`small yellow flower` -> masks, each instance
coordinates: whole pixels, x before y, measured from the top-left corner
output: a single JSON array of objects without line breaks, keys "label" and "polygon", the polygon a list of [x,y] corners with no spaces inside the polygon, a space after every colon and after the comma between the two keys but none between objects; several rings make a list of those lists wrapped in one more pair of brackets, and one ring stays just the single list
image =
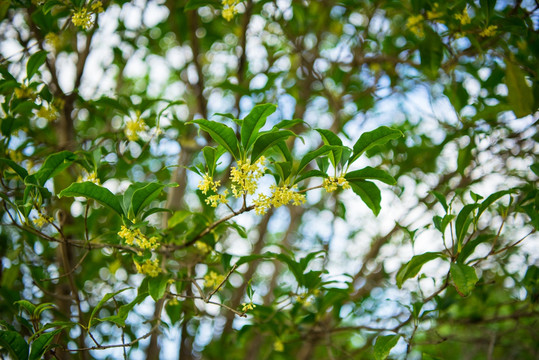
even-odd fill
[{"label": "small yellow flower", "polygon": [[97,1],[91,5],[91,9],[95,14],[100,13],[104,11],[102,1]]},{"label": "small yellow flower", "polygon": [[243,303],[242,306],[242,312],[244,313],[250,310],[253,310],[256,306],[257,305],[251,302],[249,303]]},{"label": "small yellow flower", "polygon": [[479,35],[483,37],[490,37],[494,35],[495,34],[498,27],[494,25],[490,25],[482,31],[481,31]]},{"label": "small yellow flower", "polygon": [[233,19],[234,15],[238,13],[237,7],[236,7],[239,2],[239,0],[222,0],[223,9],[222,12],[222,16],[225,20],[230,21]]},{"label": "small yellow flower", "polygon": [[34,90],[23,85],[22,84],[20,88],[15,88],[14,91],[15,95],[18,99],[29,98],[35,101],[36,95],[34,91]]},{"label": "small yellow flower", "polygon": [[89,13],[87,8],[81,8],[80,10],[73,12],[72,19],[72,23],[76,26],[80,27],[86,30],[90,29],[93,26],[94,22],[92,18],[92,14],[90,12]]},{"label": "small yellow flower", "polygon": [[43,227],[44,225],[52,223],[55,220],[51,217],[48,217],[44,215],[40,212],[38,212],[38,217],[32,221],[38,227]]},{"label": "small yellow flower", "polygon": [[456,14],[455,17],[456,20],[460,21],[461,25],[466,25],[471,23],[471,19],[468,13],[468,11],[466,7],[461,14]]},{"label": "small yellow flower", "polygon": [[172,306],[175,305],[179,304],[179,302],[177,298],[175,297],[173,298],[168,301],[168,305]]},{"label": "small yellow flower", "polygon": [[208,173],[206,173],[201,180],[198,185],[198,189],[200,189],[205,196],[209,190],[211,190],[215,192],[217,192],[218,188],[220,185],[220,181],[214,181]]},{"label": "small yellow flower", "polygon": [[151,277],[155,277],[159,275],[162,271],[162,270],[159,266],[159,261],[158,259],[152,260],[154,261],[147,259],[142,265],[135,261],[135,266],[136,268],[139,273],[148,275]]},{"label": "small yellow flower", "polygon": [[217,194],[209,196],[205,199],[206,204],[210,205],[212,207],[217,207],[219,203],[225,204],[229,203],[227,198],[226,198],[228,194],[228,190],[224,190],[223,194]]},{"label": "small yellow flower", "polygon": [[136,119],[130,119],[126,121],[125,132],[125,134],[128,140],[133,141],[137,141],[139,138],[139,133],[146,130],[148,128],[147,127],[144,121],[140,116],[140,112],[137,112],[137,116]]},{"label": "small yellow flower", "polygon": [[17,163],[21,163],[24,159],[23,154],[19,151],[8,149],[7,151],[10,159]]},{"label": "small yellow flower", "polygon": [[439,4],[437,3],[435,3],[432,10],[428,10],[426,13],[427,17],[427,19],[432,20],[436,19],[442,16],[443,14],[437,10],[439,10]]},{"label": "small yellow flower", "polygon": [[273,345],[273,349],[278,352],[283,352],[284,350],[284,345],[280,339],[276,339]]},{"label": "small yellow flower", "polygon": [[422,23],[424,19],[423,20],[423,15],[419,14],[418,15],[412,16],[408,18],[407,22],[406,27],[417,36],[420,37],[424,36],[423,25]]},{"label": "small yellow flower", "polygon": [[54,106],[55,105],[50,104],[48,107],[42,106],[41,107],[36,114],[37,116],[45,119],[49,121],[52,121],[58,118],[58,112]]},{"label": "small yellow flower", "polygon": [[56,51],[61,47],[62,43],[62,41],[60,37],[55,33],[51,33],[53,32],[49,33],[45,36],[45,42]]},{"label": "small yellow flower", "polygon": [[258,187],[258,180],[263,176],[266,169],[264,163],[266,158],[262,156],[252,165],[249,160],[245,161],[237,161],[237,167],[232,167],[230,175],[230,178],[232,182],[232,194],[237,198],[245,194],[253,195],[256,191]]},{"label": "small yellow flower", "polygon": [[201,241],[196,241],[194,245],[194,247],[198,249],[198,250],[204,254],[211,252],[211,247],[205,243]]},{"label": "small yellow flower", "polygon": [[204,276],[204,286],[208,288],[216,288],[225,280],[225,276],[217,273],[213,271],[210,271],[209,273]]}]

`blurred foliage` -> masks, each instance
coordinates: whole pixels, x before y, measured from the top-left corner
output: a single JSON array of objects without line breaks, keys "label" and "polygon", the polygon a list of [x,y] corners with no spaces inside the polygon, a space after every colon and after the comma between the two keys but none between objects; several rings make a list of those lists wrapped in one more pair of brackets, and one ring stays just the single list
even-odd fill
[{"label": "blurred foliage", "polygon": [[0,353],[14,359],[128,358],[231,359],[536,359],[538,355],[539,273],[537,253],[539,216],[538,110],[539,106],[538,53],[539,4],[531,1],[462,0],[443,2],[428,0],[278,1],[200,0],[176,1],[0,0]]}]

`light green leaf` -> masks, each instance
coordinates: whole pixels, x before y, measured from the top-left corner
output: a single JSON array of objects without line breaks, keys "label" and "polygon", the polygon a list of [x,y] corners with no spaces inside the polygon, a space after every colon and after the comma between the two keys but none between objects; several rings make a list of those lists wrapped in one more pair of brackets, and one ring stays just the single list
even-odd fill
[{"label": "light green leaf", "polygon": [[32,342],[29,360],[37,360],[41,359],[43,354],[48,350],[54,337],[64,329],[60,328],[47,333],[42,333],[37,339]]},{"label": "light green leaf", "polygon": [[42,50],[33,54],[29,59],[27,63],[26,69],[27,71],[27,79],[31,79],[34,74],[38,71],[41,66],[45,63],[47,55],[47,51]]},{"label": "light green leaf", "polygon": [[360,180],[355,181],[349,181],[350,186],[355,193],[360,196],[363,201],[373,212],[376,217],[379,213],[381,208],[381,194],[379,188],[373,183],[368,181]]},{"label": "light green leaf", "polygon": [[67,188],[61,191],[58,195],[59,198],[64,197],[62,196],[73,197],[79,196],[92,199],[98,202],[103,205],[107,206],[113,210],[121,216],[125,215],[121,206],[119,199],[111,192],[107,189],[103,187],[97,185],[91,182],[85,182],[81,183],[73,183]]},{"label": "light green leaf", "polygon": [[254,143],[251,155],[251,164],[255,163],[264,153],[267,150],[281,141],[286,139],[291,136],[295,136],[294,132],[287,130],[283,130],[279,131],[273,131],[265,133],[259,136]]},{"label": "light green leaf", "polygon": [[396,278],[397,287],[401,288],[402,285],[407,279],[415,277],[419,272],[424,264],[434,259],[441,257],[441,253],[435,252],[429,252],[414,256],[409,262],[403,265],[397,273]]},{"label": "light green leaf", "polygon": [[118,311],[118,314],[114,315],[105,318],[99,319],[95,319],[102,322],[109,321],[115,323],[119,327],[125,327],[125,322],[130,312],[136,305],[140,303],[148,296],[148,292],[143,292],[145,293],[140,294],[131,302],[127,304],[121,306]]},{"label": "light green leaf", "polygon": [[315,129],[321,136],[324,144],[329,145],[335,146],[337,147],[330,152],[329,157],[334,167],[340,162],[343,150],[343,145],[341,139],[335,134],[331,131],[323,129]]},{"label": "light green leaf", "polygon": [[403,136],[401,131],[384,126],[383,126],[369,132],[363,133],[353,147],[353,154],[350,160],[349,159],[349,164],[353,163],[360,156],[365,152],[375,146],[384,144],[390,140],[399,138]]},{"label": "light green leaf", "polygon": [[15,360],[27,360],[28,358],[29,346],[21,335],[17,332],[9,330],[7,331],[0,331],[0,345],[5,349],[11,354]]},{"label": "light green leaf", "polygon": [[379,336],[376,340],[374,347],[374,356],[376,360],[384,360],[388,357],[391,350],[397,343],[401,335],[388,335],[386,336]]},{"label": "light green leaf", "polygon": [[364,180],[377,180],[383,182],[387,184],[392,185],[396,184],[396,180],[390,175],[386,172],[382,170],[366,166],[368,167],[362,168],[364,169],[357,170],[350,172],[345,175],[345,179],[349,181]]},{"label": "light green leaf", "polygon": [[27,300],[20,300],[13,303],[18,305],[23,309],[30,315],[33,316],[36,306],[29,301]]},{"label": "light green leaf", "polygon": [[215,141],[226,149],[236,160],[240,159],[239,144],[234,131],[229,127],[223,124],[213,121],[202,119],[198,119],[190,122],[190,123],[194,123],[199,125],[201,129],[209,133],[209,134]]},{"label": "light green leaf", "polygon": [[244,118],[242,127],[241,128],[241,142],[243,147],[245,151],[248,151],[254,143],[257,138],[259,134],[259,131],[264,125],[268,116],[275,112],[276,106],[272,104],[262,104],[260,105],[256,105],[246,117]]},{"label": "light green leaf", "polygon": [[41,167],[34,175],[39,185],[43,186],[48,179],[52,178],[59,173],[71,165],[75,158],[73,153],[68,151],[62,151],[57,153],[49,155]]},{"label": "light green leaf", "polygon": [[113,293],[109,293],[104,296],[99,302],[93,310],[88,321],[88,327],[86,328],[90,329],[95,316],[105,303],[118,294],[132,288],[125,288],[120,290]]},{"label": "light green leaf", "polygon": [[508,90],[508,102],[517,118],[521,118],[530,114],[534,111],[533,106],[534,102],[532,89],[528,86],[523,72],[518,66],[511,61],[507,60],[506,62],[506,69],[505,80]]},{"label": "light green leaf", "polygon": [[497,200],[506,195],[515,193],[517,191],[513,189],[509,190],[505,190],[494,193],[487,197],[480,205],[478,209],[477,216],[478,219],[484,211]]},{"label": "light green leaf", "polygon": [[151,297],[156,301],[157,301],[163,297],[167,288],[168,276],[164,275],[165,274],[161,274],[156,277],[153,277],[149,278],[148,283],[148,290]]},{"label": "light green leaf", "polygon": [[463,297],[469,295],[474,288],[478,280],[478,278],[474,268],[460,263],[451,263],[450,268],[450,274],[457,292]]}]

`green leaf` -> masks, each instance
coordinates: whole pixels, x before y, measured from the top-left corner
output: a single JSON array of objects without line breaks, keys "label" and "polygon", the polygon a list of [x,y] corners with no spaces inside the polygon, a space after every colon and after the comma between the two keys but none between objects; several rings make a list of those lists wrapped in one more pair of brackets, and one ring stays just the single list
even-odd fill
[{"label": "green leaf", "polygon": [[14,161],[10,159],[2,158],[0,158],[0,164],[9,166],[23,181],[28,175],[28,171],[21,166],[19,165]]},{"label": "green leaf", "polygon": [[0,331],[0,345],[5,349],[11,354],[15,360],[27,360],[28,358],[29,346],[21,335],[17,332],[9,330],[7,331]]},{"label": "green leaf", "polygon": [[148,280],[148,290],[151,297],[156,301],[157,301],[163,297],[167,288],[168,276],[164,275],[165,274],[161,274],[156,277],[153,277]]},{"label": "green leaf", "polygon": [[374,183],[367,181],[359,180],[357,181],[349,181],[350,186],[355,193],[360,196],[363,201],[373,212],[377,216],[381,209],[381,194],[379,189]]},{"label": "green leaf", "polygon": [[283,130],[279,131],[273,131],[265,133],[259,136],[254,143],[251,155],[251,164],[255,163],[264,153],[267,150],[281,141],[286,139],[291,136],[295,136],[294,132],[287,130]]},{"label": "green leaf", "polygon": [[472,218],[470,218],[470,214],[480,205],[476,204],[468,204],[463,207],[459,213],[457,217],[455,222],[455,226],[457,241],[457,252],[461,251],[462,242],[468,231],[469,226],[472,222]]},{"label": "green leaf", "polygon": [[309,152],[301,159],[300,164],[297,171],[299,173],[313,160],[322,156],[329,152],[333,149],[333,147],[328,145],[323,145],[323,146],[315,150]]},{"label": "green leaf", "polygon": [[37,360],[41,359],[43,354],[49,349],[52,341],[55,336],[63,330],[63,328],[60,328],[47,333],[42,333],[37,339],[32,342],[29,360]]},{"label": "green leaf", "polygon": [[92,199],[105,206],[107,206],[113,210],[121,216],[125,215],[121,206],[119,199],[111,192],[107,189],[103,187],[97,185],[91,182],[84,182],[82,183],[73,183],[67,188],[61,191],[58,195],[59,198],[64,197],[62,196],[73,197],[79,196]]},{"label": "green leaf", "polygon": [[345,179],[349,181],[364,180],[377,180],[383,182],[387,184],[392,185],[396,184],[396,180],[390,175],[386,172],[382,170],[366,166],[366,167],[362,169],[350,172],[345,175]]},{"label": "green leaf", "polygon": [[319,177],[326,178],[327,176],[327,174],[326,173],[319,170],[311,170],[304,173],[298,177],[294,179],[293,185],[299,183],[299,182],[308,178],[315,177]]},{"label": "green leaf", "polygon": [[71,165],[75,158],[73,153],[69,151],[62,151],[57,153],[49,155],[46,159],[44,163],[38,171],[34,175],[39,185],[43,186],[48,179],[52,178],[59,173]]},{"label": "green leaf", "polygon": [[213,147],[207,146],[202,149],[204,159],[206,163],[206,165],[209,171],[208,172],[211,177],[213,177],[216,165],[217,157],[217,149]]},{"label": "green leaf", "polygon": [[474,268],[460,263],[451,263],[450,268],[450,274],[457,292],[463,297],[469,295],[474,288],[478,280],[478,278]]},{"label": "green leaf", "polygon": [[425,38],[420,42],[419,47],[419,51],[421,62],[421,67],[424,74],[432,80],[436,80],[443,58],[443,52],[444,46],[438,34],[427,27],[425,33]]},{"label": "green leaf", "polygon": [[240,159],[239,144],[235,134],[234,130],[227,126],[223,124],[213,121],[202,119],[198,119],[190,122],[190,123],[194,123],[199,125],[201,129],[209,133],[209,134],[215,141],[226,149],[236,160]]},{"label": "green leaf", "polygon": [[331,151],[329,157],[334,167],[340,162],[343,150],[343,145],[341,139],[335,134],[331,131],[323,129],[315,129],[321,136],[324,144],[338,147]]},{"label": "green leaf", "polygon": [[95,316],[105,303],[112,298],[122,292],[131,288],[128,287],[115,292],[106,294],[99,302],[93,310],[88,321],[88,327],[86,328],[90,329]]},{"label": "green leaf", "polygon": [[527,84],[524,74],[520,68],[511,61],[508,60],[505,62],[506,66],[505,82],[508,89],[508,102],[517,118],[521,118],[530,114],[534,111],[533,107],[534,101],[532,89]]},{"label": "green leaf", "polygon": [[33,316],[36,308],[36,306],[29,301],[27,300],[19,300],[14,303],[20,306],[20,307],[26,311],[29,315]]},{"label": "green leaf", "polygon": [[484,211],[497,200],[506,195],[515,193],[517,191],[513,189],[510,190],[505,190],[494,193],[487,197],[479,206],[477,214],[477,218],[479,218]]},{"label": "green leaf", "polygon": [[27,63],[26,69],[27,71],[27,79],[31,79],[32,77],[45,62],[47,56],[47,52],[43,50],[42,50],[33,54],[29,59]]},{"label": "green leaf", "polygon": [[43,5],[42,10],[44,14],[48,14],[52,9],[54,7],[60,5],[64,5],[62,2],[54,0],[49,0]]},{"label": "green leaf", "polygon": [[170,186],[177,186],[177,184],[171,184],[165,185],[157,182],[153,182],[135,190],[132,196],[131,201],[130,211],[132,210],[134,216],[136,217],[143,208],[145,207],[158,196],[165,187]]},{"label": "green leaf", "polygon": [[375,146],[384,144],[390,140],[398,138],[404,136],[400,130],[394,129],[384,126],[383,126],[369,132],[363,133],[353,147],[353,154],[350,160],[349,159],[349,164],[353,163],[358,158],[366,151],[374,147]]},{"label": "green leaf", "polygon": [[447,213],[448,207],[448,205],[444,195],[440,193],[435,191],[431,191],[430,193],[434,196],[435,196],[438,201],[442,206]]},{"label": "green leaf", "polygon": [[263,104],[259,105],[256,105],[246,117],[244,118],[242,127],[241,128],[241,142],[243,147],[245,151],[248,151],[255,142],[259,134],[259,131],[264,125],[268,116],[275,112],[276,106],[272,104]]},{"label": "green leaf", "polygon": [[388,357],[391,350],[397,343],[401,335],[388,335],[386,336],[379,336],[376,340],[374,347],[374,356],[376,360],[384,360]]},{"label": "green leaf", "polygon": [[140,294],[131,302],[127,304],[121,306],[118,311],[118,314],[114,315],[105,318],[99,319],[95,319],[102,322],[109,321],[115,323],[119,327],[125,327],[125,322],[130,312],[136,305],[140,303],[148,296],[148,292],[143,292],[145,293]]},{"label": "green leaf", "polygon": [[396,278],[397,287],[401,288],[403,283],[408,279],[416,276],[419,272],[424,264],[436,258],[441,257],[441,253],[435,252],[429,252],[414,256],[412,258],[409,262],[403,265],[397,273]]}]

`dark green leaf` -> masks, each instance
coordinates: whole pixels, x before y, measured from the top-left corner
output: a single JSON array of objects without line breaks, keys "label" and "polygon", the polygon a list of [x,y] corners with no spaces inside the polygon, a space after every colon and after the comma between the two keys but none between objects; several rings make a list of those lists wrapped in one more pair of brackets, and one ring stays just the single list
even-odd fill
[{"label": "dark green leaf", "polygon": [[330,160],[335,168],[341,160],[343,149],[343,145],[341,139],[335,134],[331,131],[323,129],[315,129],[321,136],[324,144],[329,145],[335,146],[336,148],[332,150],[329,154]]},{"label": "dark green leaf", "polygon": [[280,131],[271,131],[263,134],[258,137],[254,143],[251,155],[251,164],[255,163],[265,152],[267,150],[278,143],[296,134],[288,130],[282,130]]},{"label": "dark green leaf", "polygon": [[73,197],[79,196],[92,199],[98,202],[103,205],[107,206],[116,212],[121,216],[125,214],[124,213],[119,200],[114,194],[107,189],[103,187],[97,185],[91,182],[85,182],[81,183],[73,183],[67,188],[61,191],[58,195],[59,198],[64,197],[62,196]]},{"label": "dark green leaf", "polygon": [[431,191],[430,193],[434,196],[435,196],[438,201],[442,206],[447,213],[448,208],[448,204],[447,203],[444,195],[440,193],[435,191]]},{"label": "dark green leaf", "polygon": [[457,291],[461,296],[465,296],[469,295],[474,288],[478,280],[477,275],[474,268],[460,263],[451,263],[450,270],[451,277],[453,281],[455,287]]},{"label": "dark green leaf", "polygon": [[55,336],[64,329],[60,328],[47,333],[42,333],[37,339],[32,342],[29,360],[37,360],[41,359],[43,354],[49,349],[52,341]]},{"label": "dark green leaf", "polygon": [[168,276],[164,275],[165,274],[161,274],[155,277],[149,278],[148,283],[148,290],[151,297],[156,301],[157,301],[163,297],[165,293],[167,285],[168,280]]},{"label": "dark green leaf", "polygon": [[328,145],[323,145],[323,146],[315,150],[309,152],[304,156],[300,162],[300,164],[297,171],[299,173],[313,160],[317,158],[326,154],[333,149],[333,147]]},{"label": "dark green leaf", "polygon": [[388,357],[391,350],[397,343],[401,335],[388,335],[386,336],[379,336],[376,340],[374,347],[374,356],[376,360],[384,360]]},{"label": "dark green leaf", "polygon": [[379,214],[381,207],[381,194],[379,189],[374,183],[367,181],[360,180],[356,181],[349,181],[350,186],[355,193],[360,196],[363,201],[373,212],[376,216]]},{"label": "dark green leaf", "polygon": [[166,185],[154,182],[155,183],[150,183],[134,191],[131,200],[131,206],[130,210],[132,210],[135,217],[139,214],[139,212],[158,196],[161,192],[166,186],[177,186],[177,184],[170,184]]},{"label": "dark green leaf", "polygon": [[119,327],[125,327],[125,322],[130,312],[136,305],[140,303],[148,296],[148,292],[143,292],[145,293],[140,294],[131,302],[127,304],[121,306],[118,311],[118,314],[114,315],[101,319],[95,319],[102,322],[109,321],[115,323]]},{"label": "dark green leaf", "polygon": [[462,242],[467,233],[469,226],[472,222],[472,218],[470,218],[470,214],[480,205],[477,204],[469,204],[464,206],[457,216],[455,223],[455,228],[457,240],[458,248],[457,252],[460,252],[461,248]]},{"label": "dark green leaf", "polygon": [[15,304],[19,305],[21,308],[25,310],[28,314],[32,316],[33,315],[36,308],[36,306],[27,300],[18,300],[20,301],[16,301]]},{"label": "dark green leaf", "polygon": [[366,166],[365,168],[347,173],[345,176],[346,180],[350,181],[363,180],[377,180],[383,182],[387,184],[392,185],[396,184],[396,180],[390,175],[386,172],[382,170]]},{"label": "dark green leaf", "polygon": [[201,129],[209,133],[209,134],[215,141],[226,149],[236,160],[240,159],[239,144],[234,131],[229,127],[223,124],[216,122],[203,119],[192,120],[191,122],[199,125]]},{"label": "dark green leaf", "polygon": [[0,164],[9,166],[12,170],[14,170],[17,175],[23,180],[28,176],[28,172],[23,168],[10,159],[2,158],[0,158]]},{"label": "dark green leaf", "polygon": [[52,178],[59,173],[71,165],[75,158],[73,153],[68,151],[63,151],[50,155],[47,157],[44,163],[41,167],[34,175],[39,185],[43,186],[48,179]]},{"label": "dark green leaf", "polygon": [[263,104],[259,105],[256,105],[246,117],[244,118],[242,127],[241,128],[241,142],[243,147],[245,151],[248,151],[255,142],[259,134],[259,131],[264,125],[268,116],[275,112],[276,106],[272,104]]},{"label": "dark green leaf", "polygon": [[497,200],[506,195],[511,194],[516,192],[517,191],[512,189],[510,190],[505,190],[494,193],[487,197],[479,206],[477,214],[477,218],[479,218],[484,211]]},{"label": "dark green leaf", "polygon": [[27,360],[28,358],[29,346],[21,335],[17,332],[9,330],[5,331],[0,330],[0,345],[5,349],[11,354],[15,360]]},{"label": "dark green leaf", "polygon": [[26,67],[27,73],[27,79],[31,79],[32,77],[45,62],[47,56],[47,52],[43,50],[42,50],[33,54],[29,59]]},{"label": "dark green leaf", "polygon": [[352,157],[349,161],[350,165],[366,151],[374,147],[375,146],[384,144],[390,140],[399,138],[403,136],[401,131],[384,126],[383,126],[369,132],[363,133],[355,144],[354,144]]},{"label": "dark green leaf", "polygon": [[396,282],[399,289],[407,279],[415,277],[419,272],[424,264],[432,260],[442,256],[441,253],[435,252],[429,252],[414,256],[409,262],[403,265],[397,273],[396,278]]}]

